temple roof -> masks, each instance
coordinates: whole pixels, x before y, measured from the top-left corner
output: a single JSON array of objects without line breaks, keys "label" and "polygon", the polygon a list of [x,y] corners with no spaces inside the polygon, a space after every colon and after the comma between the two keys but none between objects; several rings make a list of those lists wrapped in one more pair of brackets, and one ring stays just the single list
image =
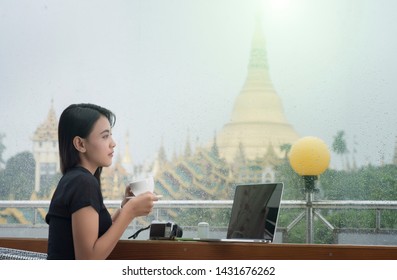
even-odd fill
[{"label": "temple roof", "polygon": [[33,141],[57,141],[58,139],[58,120],[53,106],[53,102],[52,101],[51,106],[46,119],[36,130],[32,138]]}]

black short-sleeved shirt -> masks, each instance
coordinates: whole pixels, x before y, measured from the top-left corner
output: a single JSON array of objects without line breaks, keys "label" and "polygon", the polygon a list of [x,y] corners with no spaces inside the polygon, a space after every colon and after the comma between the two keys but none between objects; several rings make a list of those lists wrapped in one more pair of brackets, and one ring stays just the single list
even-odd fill
[{"label": "black short-sleeved shirt", "polygon": [[111,217],[103,202],[103,198],[98,180],[86,169],[82,167],[76,167],[65,173],[59,182],[51,201],[49,210],[46,216],[46,221],[49,226],[48,247],[48,259],[75,259],[75,255],[73,241],[71,217],[73,213],[82,208],[87,206],[91,206],[99,213],[99,226],[98,237],[102,236],[109,228],[112,223]]}]

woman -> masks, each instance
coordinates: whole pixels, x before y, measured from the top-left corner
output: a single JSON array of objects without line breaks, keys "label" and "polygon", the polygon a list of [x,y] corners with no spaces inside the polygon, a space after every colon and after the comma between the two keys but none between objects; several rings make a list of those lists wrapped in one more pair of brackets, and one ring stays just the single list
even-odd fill
[{"label": "woman", "polygon": [[103,202],[100,179],[102,168],[111,165],[116,144],[113,139],[111,130],[115,122],[115,115],[110,111],[102,107],[92,104],[73,104],[64,110],[59,120],[58,135],[61,171],[63,175],[52,198],[46,220],[49,225],[48,250],[48,259],[106,259],[112,251],[129,224],[135,217],[148,215],[152,210],[153,202],[157,200],[156,196],[150,192],[144,193],[132,199],[123,198],[122,207],[111,216]]}]

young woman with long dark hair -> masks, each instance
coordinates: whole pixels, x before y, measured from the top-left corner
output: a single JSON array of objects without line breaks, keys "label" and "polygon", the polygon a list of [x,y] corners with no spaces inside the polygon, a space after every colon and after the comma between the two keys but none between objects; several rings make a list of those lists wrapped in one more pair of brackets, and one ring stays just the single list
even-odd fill
[{"label": "young woman with long dark hair", "polygon": [[60,167],[63,175],[59,182],[52,198],[46,220],[49,226],[48,247],[48,259],[106,259],[112,251],[129,224],[135,217],[148,215],[151,211],[154,203],[157,199],[153,193],[147,192],[137,196],[133,199],[124,198],[121,209],[118,209],[111,217],[103,201],[100,178],[102,167],[106,167],[111,165],[116,144],[112,137],[112,129],[116,119],[115,115],[109,110],[94,104],[72,104],[64,110],[60,117],[58,129],[58,134],[60,161]]}]

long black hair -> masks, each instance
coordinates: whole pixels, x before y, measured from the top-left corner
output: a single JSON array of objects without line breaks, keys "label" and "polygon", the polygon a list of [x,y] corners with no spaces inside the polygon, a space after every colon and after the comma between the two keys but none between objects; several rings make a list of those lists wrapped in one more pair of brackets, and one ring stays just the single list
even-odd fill
[{"label": "long black hair", "polygon": [[[62,113],[60,117],[58,128],[59,156],[60,154],[60,166],[62,174],[64,174],[72,168],[77,166],[80,162],[79,153],[73,144],[73,139],[77,136],[86,139],[91,132],[96,122],[101,116],[105,116],[109,121],[112,128],[116,120],[116,116],[110,110],[94,104],[86,103],[82,103],[80,104],[73,104],[67,107]],[[95,172],[94,176],[100,181],[100,176],[102,171],[102,167],[99,167]]]}]

